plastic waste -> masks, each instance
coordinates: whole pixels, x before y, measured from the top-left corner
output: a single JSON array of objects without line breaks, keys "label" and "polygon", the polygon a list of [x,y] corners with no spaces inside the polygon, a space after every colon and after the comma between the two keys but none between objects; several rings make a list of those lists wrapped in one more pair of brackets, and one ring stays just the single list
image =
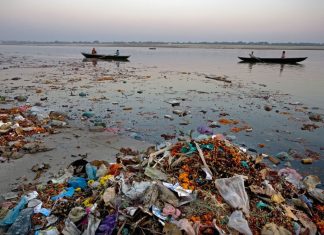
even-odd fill
[{"label": "plastic waste", "polygon": [[67,188],[59,194],[55,196],[51,197],[51,200],[55,200],[54,201],[64,197],[72,197],[74,193],[74,191],[75,191],[73,187],[68,187],[70,188]]},{"label": "plastic waste", "polygon": [[114,201],[116,197],[115,189],[114,187],[111,187],[107,188],[102,196],[102,198],[105,203],[105,205],[108,205],[114,203]]},{"label": "plastic waste", "polygon": [[314,207],[313,206],[313,201],[308,198],[303,194],[298,196],[300,197],[299,198],[310,208]]},{"label": "plastic waste", "polygon": [[285,201],[285,198],[280,194],[282,193],[275,193],[277,194],[273,194],[271,197],[271,201],[272,201],[279,204]]},{"label": "plastic waste", "polygon": [[261,201],[259,201],[256,205],[256,206],[258,209],[262,209],[269,208],[269,205]]},{"label": "plastic waste", "polygon": [[232,228],[241,233],[247,235],[252,235],[252,232],[248,225],[248,223],[244,217],[242,211],[239,211],[237,210],[233,212],[229,218],[229,220],[227,225],[231,228]]},{"label": "plastic waste", "polygon": [[130,186],[126,185],[124,181],[122,181],[122,192],[128,197],[133,200],[138,198],[142,196],[147,188],[151,186],[153,184],[150,182],[143,181],[141,182],[135,182]]},{"label": "plastic waste", "polygon": [[281,226],[279,226],[273,223],[268,223],[262,228],[261,235],[292,235],[292,233],[288,230]]},{"label": "plastic waste", "polygon": [[87,182],[84,178],[80,177],[72,177],[68,180],[68,184],[69,186],[74,188],[74,189],[78,188],[85,189],[87,186]]},{"label": "plastic waste", "polygon": [[249,166],[247,162],[245,161],[241,161],[241,164],[244,168],[249,169]]},{"label": "plastic waste", "polygon": [[168,216],[172,216],[172,218],[176,219],[181,215],[181,211],[178,209],[169,204],[166,203],[165,206],[162,211],[163,215]]},{"label": "plastic waste", "polygon": [[179,200],[174,193],[165,186],[162,184],[158,183],[159,193],[159,199],[164,202],[166,202],[174,206],[178,206],[179,204]]},{"label": "plastic waste", "polygon": [[34,213],[40,213],[47,217],[48,216],[51,214],[51,210],[50,209],[42,208],[42,203],[38,204],[34,209]]},{"label": "plastic waste", "polygon": [[319,202],[324,203],[324,190],[322,189],[317,188],[309,190],[308,191],[309,195],[318,200]]},{"label": "plastic waste", "polygon": [[288,168],[283,168],[278,171],[278,175],[280,176],[284,176],[286,180],[294,185],[298,188],[301,188],[301,181],[303,177],[294,169]]},{"label": "plastic waste", "polygon": [[174,184],[174,185],[170,183],[164,182],[163,181],[163,185],[170,189],[178,194],[179,197],[186,197],[191,195],[192,191],[193,190],[185,189],[182,187],[181,187],[179,183]]},{"label": "plastic waste", "polygon": [[290,160],[292,160],[292,157],[286,152],[280,152],[276,154],[275,157],[276,157],[283,161]]},{"label": "plastic waste", "polygon": [[302,182],[303,182],[303,183],[308,190],[314,189],[319,184],[321,184],[321,181],[319,177],[315,175],[309,175],[305,177]]},{"label": "plastic waste", "polygon": [[83,235],[95,235],[96,233],[96,231],[100,223],[100,219],[96,218],[93,214],[89,214],[88,217],[88,224],[86,229],[85,230],[82,234]]},{"label": "plastic waste", "polygon": [[265,180],[261,183],[265,186],[265,194],[269,196],[271,196],[275,194],[276,192],[273,187],[269,182],[270,181]]},{"label": "plastic waste", "polygon": [[81,220],[86,214],[85,209],[82,207],[76,207],[72,208],[68,215],[68,218],[74,223],[75,223]]},{"label": "plastic waste", "polygon": [[117,213],[115,214],[109,215],[107,216],[103,219],[98,227],[97,232],[96,230],[96,235],[111,235],[116,226],[117,220]]},{"label": "plastic waste", "polygon": [[248,215],[250,207],[249,206],[249,199],[247,194],[245,190],[243,176],[239,175],[230,178],[226,178],[216,179],[215,182],[216,187],[226,202],[234,208],[242,208],[244,213]]},{"label": "plastic waste", "polygon": [[94,165],[93,167],[90,163],[87,163],[86,166],[86,171],[88,179],[93,180],[97,179],[96,178],[96,175],[97,169]]},{"label": "plastic waste", "polygon": [[[181,148],[181,152],[186,154],[189,155],[197,151],[198,151],[196,146],[195,143],[188,143],[188,147],[184,146]],[[208,150],[213,150],[214,148],[213,144],[202,144],[200,145],[199,145],[201,149]]]},{"label": "plastic waste", "polygon": [[65,221],[65,226],[62,232],[62,234],[67,235],[80,235],[81,233],[81,232],[73,222],[68,218]]},{"label": "plastic waste", "polygon": [[29,201],[38,197],[38,193],[35,191],[31,191],[33,192],[28,193],[26,196],[27,201]]},{"label": "plastic waste", "polygon": [[29,201],[27,206],[31,208],[33,208],[42,203],[43,202],[37,199],[33,199]]},{"label": "plastic waste", "polygon": [[58,235],[60,234],[56,227],[49,227],[48,229],[39,231],[36,231],[34,235]]},{"label": "plastic waste", "polygon": [[31,216],[33,213],[33,209],[31,208],[26,208],[21,211],[18,217],[15,221],[9,228],[7,232],[7,234],[14,235],[26,235],[28,234],[30,229],[31,229]]},{"label": "plastic waste", "polygon": [[29,111],[30,113],[38,118],[38,120],[42,121],[43,120],[50,117],[49,116],[50,111],[44,109],[44,108],[37,106],[33,106]]},{"label": "plastic waste", "polygon": [[67,122],[62,121],[58,120],[51,120],[51,122],[49,124],[54,127],[63,127],[67,125]]},{"label": "plastic waste", "polygon": [[104,165],[106,164],[101,164],[99,168],[96,173],[96,178],[99,178],[106,175],[108,170],[106,166]]},{"label": "plastic waste", "polygon": [[213,135],[213,130],[207,126],[201,125],[203,126],[199,126],[197,129],[197,130],[200,134]]},{"label": "plastic waste", "polygon": [[46,227],[47,226],[49,226],[57,222],[58,218],[58,217],[54,215],[50,215],[52,216],[46,217],[47,223]]},{"label": "plastic waste", "polygon": [[23,196],[17,205],[7,213],[7,215],[1,220],[0,221],[0,226],[5,226],[13,224],[19,215],[21,209],[24,208],[27,203],[27,197],[25,196]]},{"label": "plastic waste", "polygon": [[161,171],[155,168],[147,166],[145,169],[145,170],[144,174],[152,179],[165,180],[167,180],[167,175]]},{"label": "plastic waste", "polygon": [[178,221],[174,221],[173,223],[177,225],[180,229],[185,231],[187,235],[194,235],[196,234],[191,224],[188,220],[189,219],[181,219]]},{"label": "plastic waste", "polygon": [[309,217],[304,213],[300,211],[296,211],[296,213],[295,213],[297,217],[300,222],[304,227],[309,229],[309,235],[316,235],[317,229],[316,225],[315,225]]},{"label": "plastic waste", "polygon": [[155,216],[164,221],[168,219],[168,216],[163,215],[161,209],[154,205],[152,207],[152,212]]},{"label": "plastic waste", "polygon": [[65,182],[65,181],[73,176],[71,171],[70,173],[67,169],[64,174],[61,176],[57,178],[51,179],[51,182],[55,184],[60,184]]}]

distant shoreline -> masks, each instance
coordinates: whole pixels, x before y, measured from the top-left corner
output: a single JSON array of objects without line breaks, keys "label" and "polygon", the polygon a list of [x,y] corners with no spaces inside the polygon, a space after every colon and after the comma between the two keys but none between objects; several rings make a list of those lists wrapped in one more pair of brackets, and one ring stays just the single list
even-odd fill
[{"label": "distant shoreline", "polygon": [[136,47],[159,48],[189,48],[212,49],[242,49],[265,50],[324,50],[324,45],[275,45],[269,44],[265,45],[253,44],[220,44],[214,43],[216,44],[210,43],[36,43],[38,42],[32,43],[28,43],[18,42],[16,43],[4,42],[0,44],[1,45],[5,45],[28,46],[73,46],[96,47]]}]

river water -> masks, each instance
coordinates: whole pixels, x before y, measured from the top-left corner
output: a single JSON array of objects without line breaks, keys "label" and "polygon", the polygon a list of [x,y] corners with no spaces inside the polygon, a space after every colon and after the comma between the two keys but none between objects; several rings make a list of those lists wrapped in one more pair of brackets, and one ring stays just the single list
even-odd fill
[{"label": "river water", "polygon": [[[110,127],[119,129],[120,133],[155,143],[165,142],[161,135],[183,136],[203,125],[208,125],[212,122],[217,122],[221,118],[233,119],[239,122],[235,127],[249,126],[253,131],[233,132],[233,125],[221,125],[213,129],[214,133],[222,133],[237,144],[258,152],[274,155],[280,152],[298,152],[290,162],[293,168],[298,168],[302,174],[317,174],[324,180],[323,163],[324,134],[322,121],[314,122],[309,119],[311,113],[319,114],[324,120],[324,50],[286,50],[286,57],[309,57],[305,61],[295,65],[265,64],[254,64],[240,63],[237,56],[248,56],[251,50],[239,49],[166,48],[158,48],[154,50],[144,47],[96,47],[98,54],[113,54],[118,48],[121,55],[131,55],[130,62],[84,61],[80,51],[90,51],[93,48],[80,46],[14,46],[0,45],[0,83],[2,87],[0,95],[13,96],[20,94],[28,94],[30,103],[39,101],[40,95],[29,91],[35,87],[42,88],[48,100],[45,104],[52,109],[57,109],[70,113],[72,118],[81,125],[86,123],[80,120],[83,111],[91,111],[96,112],[96,117]],[[280,57],[281,50],[254,50],[255,57]],[[309,156],[316,159],[312,165],[302,165],[300,159]],[[226,83],[205,77],[225,76],[233,83]],[[116,80],[97,83],[96,79],[103,76],[113,76]],[[319,128],[312,130],[301,130],[304,124],[315,124]],[[180,118],[172,112],[176,109],[185,111],[189,114]],[[167,102],[176,99],[181,105],[174,107]],[[16,76],[24,78],[15,83],[9,79]],[[77,94],[83,90],[88,96],[81,99]],[[283,167],[288,163],[285,159],[278,167]],[[271,111],[265,111],[264,106],[271,107]],[[14,93],[7,91],[15,87]],[[73,92],[77,96],[70,96]],[[196,130],[193,135],[198,135]]]}]

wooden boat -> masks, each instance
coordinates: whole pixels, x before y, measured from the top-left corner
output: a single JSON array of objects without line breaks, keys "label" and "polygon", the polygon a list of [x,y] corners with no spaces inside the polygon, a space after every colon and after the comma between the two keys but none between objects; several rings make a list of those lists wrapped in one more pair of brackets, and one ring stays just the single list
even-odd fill
[{"label": "wooden boat", "polygon": [[130,56],[112,55],[95,54],[81,52],[81,54],[87,58],[94,58],[104,60],[112,60],[123,61],[127,61]]},{"label": "wooden boat", "polygon": [[253,63],[273,63],[288,64],[292,64],[300,62],[308,58],[306,57],[287,58],[270,58],[252,57],[237,57],[244,62]]}]

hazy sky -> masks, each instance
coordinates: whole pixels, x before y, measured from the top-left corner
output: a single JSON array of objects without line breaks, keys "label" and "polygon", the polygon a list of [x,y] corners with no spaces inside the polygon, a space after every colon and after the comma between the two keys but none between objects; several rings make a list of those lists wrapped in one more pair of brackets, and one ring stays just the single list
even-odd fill
[{"label": "hazy sky", "polygon": [[0,0],[0,40],[69,41],[176,41],[185,42],[190,41],[194,42],[203,41],[258,41],[281,42],[324,42],[324,0]]}]

